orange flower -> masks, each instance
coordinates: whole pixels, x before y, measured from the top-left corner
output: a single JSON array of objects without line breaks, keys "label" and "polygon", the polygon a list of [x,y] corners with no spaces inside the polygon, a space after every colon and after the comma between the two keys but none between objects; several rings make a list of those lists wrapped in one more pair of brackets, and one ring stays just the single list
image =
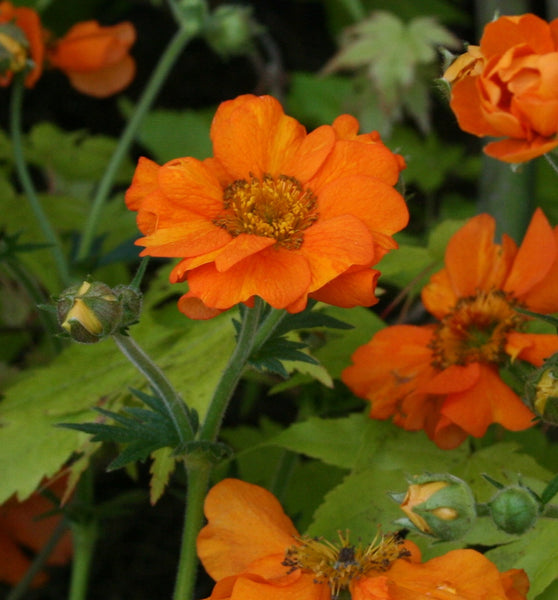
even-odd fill
[{"label": "orange flower", "polygon": [[389,536],[367,546],[350,545],[347,536],[340,536],[341,543],[337,545],[318,539],[299,536],[275,497],[263,488],[236,479],[225,479],[212,488],[206,497],[205,510],[209,522],[198,535],[198,553],[206,571],[217,581],[209,600],[329,600],[348,588],[354,600],[419,600],[423,598],[445,600],[450,597],[455,600],[477,600],[481,597],[489,597],[493,600],[524,600],[528,587],[528,580],[522,571],[514,570],[501,574],[489,560],[473,550],[458,550],[420,565],[419,551],[414,544]]},{"label": "orange flower", "polygon": [[74,88],[83,93],[101,98],[117,93],[129,85],[135,74],[135,63],[129,54],[130,48],[135,41],[136,35],[133,25],[127,22],[108,27],[100,26],[97,21],[88,21],[75,24],[65,36],[48,48],[48,59],[51,65],[65,72]]},{"label": "orange flower", "polygon": [[[23,548],[37,552],[47,543],[60,521],[61,516],[57,515],[41,518],[44,514],[53,510],[53,504],[44,496],[37,492],[24,501],[19,503],[15,498],[7,500],[0,508],[0,577],[0,581],[13,585],[17,584],[27,571],[31,564],[28,554]],[[70,560],[72,553],[71,537],[69,533],[65,533],[48,559],[47,564],[54,565],[63,565]],[[59,496],[65,491],[66,479],[62,478],[46,484],[41,489],[47,488]],[[35,576],[32,585],[35,587],[44,584],[48,577],[43,571]]]},{"label": "orange flower", "polygon": [[[486,25],[480,44],[480,51],[472,45],[467,54],[456,59],[461,62],[457,66],[451,65],[444,76],[452,84],[451,107],[456,115],[461,128],[480,137],[491,136],[505,139],[489,143],[484,149],[488,155],[509,163],[520,163],[549,152],[558,145],[558,18],[549,23],[532,14],[526,14],[519,16],[504,16]],[[461,67],[474,67],[468,72]],[[478,55],[472,56],[471,49]]]},{"label": "orange flower", "polygon": [[552,229],[540,208],[535,214],[520,248],[505,234],[501,245],[493,242],[495,227],[494,219],[486,214],[472,218],[449,242],[445,258],[445,269],[434,275],[422,293],[423,304],[438,321],[437,325],[416,326],[400,325],[383,329],[352,355],[353,365],[344,370],[342,378],[355,394],[372,402],[370,417],[381,419],[393,417],[396,424],[408,430],[423,430],[441,448],[455,448],[470,434],[480,438],[492,422],[514,431],[530,427],[534,416],[500,377],[498,370],[516,359],[540,366],[546,358],[558,351],[558,336],[522,332],[527,318],[515,311],[515,307],[523,307],[539,313],[558,312],[558,228]]},{"label": "orange flower", "polygon": [[15,8],[11,2],[3,1],[0,5],[0,24],[13,23],[22,31],[29,45],[27,50],[21,48],[22,55],[14,46],[14,40],[4,33],[0,33],[0,43],[6,47],[13,48],[19,57],[14,57],[17,64],[13,64],[11,69],[0,75],[0,86],[6,86],[10,84],[13,77],[14,68],[22,71],[26,66],[26,61],[30,58],[33,65],[25,80],[26,87],[33,87],[43,71],[44,51],[43,32],[39,16],[35,10],[25,7]]},{"label": "orange flower", "polygon": [[251,305],[257,295],[274,307],[297,313],[305,308],[308,297],[342,307],[375,304],[375,284],[379,273],[372,268],[385,253],[397,246],[391,235],[405,226],[409,217],[403,197],[393,188],[404,165],[403,159],[386,148],[376,133],[358,135],[358,121],[349,115],[339,116],[331,126],[323,126],[308,134],[302,125],[284,113],[278,101],[271,97],[246,95],[220,104],[210,130],[215,157],[201,161],[191,158],[177,158],[160,167],[148,159],[141,159],[125,199],[129,208],[138,211],[138,227],[145,236],[136,242],[145,247],[142,255],[183,258],[171,273],[171,282],[188,281],[189,291],[179,301],[179,309],[191,318],[209,318],[242,302]]}]

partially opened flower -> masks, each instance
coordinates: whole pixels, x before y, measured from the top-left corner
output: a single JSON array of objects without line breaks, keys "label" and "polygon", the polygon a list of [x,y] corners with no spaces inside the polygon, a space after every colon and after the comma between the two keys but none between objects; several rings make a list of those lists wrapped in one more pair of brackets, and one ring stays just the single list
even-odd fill
[{"label": "partially opened flower", "polygon": [[[44,516],[55,508],[52,502],[38,491],[27,499],[21,502],[13,497],[0,506],[0,581],[12,585],[17,584],[26,573],[31,565],[30,552],[39,552],[46,544],[58,526],[62,517],[60,514]],[[48,565],[63,565],[70,560],[72,553],[71,537],[68,531],[62,537],[46,561]],[[49,488],[51,492],[60,495],[64,492],[66,484],[66,478],[59,478],[53,482],[44,484],[41,489]],[[32,583],[33,587],[43,585],[47,579],[47,574],[41,570],[35,577]]]},{"label": "partially opened flower", "polygon": [[506,235],[501,244],[494,243],[495,221],[487,214],[474,217],[451,238],[446,251],[444,269],[433,276],[422,292],[423,303],[439,323],[425,326],[401,325],[384,328],[353,354],[353,365],[344,370],[342,378],[355,394],[371,402],[371,417],[379,419],[393,418],[396,424],[408,430],[423,430],[442,448],[456,448],[468,435],[483,436],[491,423],[498,423],[512,431],[526,429],[533,424],[534,415],[501,377],[499,370],[514,361],[525,361],[537,366],[558,350],[558,336],[525,332],[526,317],[514,309],[523,307],[538,313],[558,312],[558,228],[552,229],[540,208],[534,215],[520,248]]},{"label": "partially opened flower", "polygon": [[403,542],[395,536],[380,537],[368,544],[351,545],[347,534],[340,535],[337,545],[326,540],[300,536],[274,496],[263,488],[236,479],[225,479],[212,488],[206,497],[205,510],[208,522],[198,536],[198,554],[206,570],[217,581],[209,599],[252,600],[328,600],[350,594],[354,600],[403,600],[432,599],[477,600],[484,597],[493,600],[524,600],[529,581],[523,571],[513,570],[501,574],[488,559],[473,550],[458,550],[420,565],[419,550],[410,542]]},{"label": "partially opened flower", "polygon": [[142,255],[182,258],[171,274],[171,282],[188,281],[189,290],[179,301],[179,309],[192,318],[209,318],[242,302],[251,305],[257,295],[274,307],[297,313],[305,308],[309,297],[338,306],[372,305],[378,272],[372,268],[385,253],[397,246],[391,235],[405,226],[409,217],[403,198],[393,187],[405,162],[382,143],[377,134],[358,135],[358,122],[347,114],[336,119],[332,126],[322,126],[308,134],[300,123],[285,115],[279,102],[271,97],[246,95],[220,104],[210,130],[215,157],[201,161],[191,158],[177,158],[160,167],[148,159],[141,159],[125,199],[129,208],[138,211],[138,226],[144,235],[137,243],[145,247]]},{"label": "partially opened flower", "polygon": [[72,86],[80,92],[96,97],[103,98],[119,92],[130,84],[135,74],[135,62],[128,53],[136,38],[135,29],[131,23],[125,22],[112,26],[100,26],[97,21],[92,20],[78,23],[72,27],[64,37],[49,45],[47,54],[49,63],[64,72],[68,77]]},{"label": "partially opened flower", "polygon": [[489,143],[484,149],[487,154],[508,163],[524,162],[548,152],[558,145],[558,18],[549,23],[531,13],[519,16],[503,16],[486,25],[479,47],[470,45],[468,52],[457,59],[456,63],[450,66],[443,77],[452,84],[451,106],[463,130],[481,137],[488,136],[505,139]]},{"label": "partially opened flower", "polygon": [[[0,46],[10,57],[5,69],[0,75],[0,86],[6,86],[10,84],[14,73],[29,69],[25,79],[25,87],[32,87],[42,74],[45,49],[43,39],[43,31],[38,13],[33,9],[26,7],[14,7],[11,2],[3,1],[0,5]],[[11,31],[1,26],[12,25],[16,29]]]}]

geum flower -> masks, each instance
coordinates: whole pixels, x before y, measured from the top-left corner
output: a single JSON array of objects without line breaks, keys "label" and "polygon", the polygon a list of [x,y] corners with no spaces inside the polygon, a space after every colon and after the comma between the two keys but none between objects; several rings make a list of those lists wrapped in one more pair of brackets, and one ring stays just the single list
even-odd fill
[{"label": "geum flower", "polygon": [[209,523],[200,532],[197,543],[198,554],[207,572],[216,582],[209,600],[327,600],[349,594],[355,600],[475,600],[482,598],[493,600],[524,600],[530,583],[522,570],[512,570],[502,573],[483,555],[473,550],[456,550],[421,564],[418,548],[411,542],[404,542],[396,536],[380,537],[369,545],[351,545],[346,534],[340,536],[340,543],[334,544],[324,540],[299,535],[277,500],[270,492],[258,486],[234,479],[225,479],[211,489],[205,501],[205,512]]},{"label": "geum flower", "polygon": [[403,197],[393,188],[405,161],[390,151],[375,133],[358,135],[358,121],[349,115],[339,116],[331,126],[322,126],[309,133],[294,119],[285,115],[279,102],[272,97],[245,95],[219,105],[211,127],[214,157],[201,161],[189,157],[174,159],[162,166],[142,157],[125,200],[130,209],[138,211],[138,226],[144,236],[135,243],[145,246],[142,255],[183,258],[169,276],[173,283],[187,281],[190,289],[179,301],[179,309],[191,318],[209,318],[240,303],[252,304],[256,295],[276,308],[296,313],[304,309],[309,298],[344,307],[375,304],[374,290],[379,273],[372,268],[385,253],[397,246],[391,235],[406,226],[408,213]]},{"label": "geum flower", "polygon": [[558,18],[549,23],[532,14],[526,14],[519,16],[503,16],[486,25],[479,46],[470,46],[467,53],[457,58],[443,76],[452,86],[450,105],[462,130],[481,137],[488,136],[505,139],[489,143],[484,150],[490,156],[509,163],[520,163],[549,152],[558,145]]},{"label": "geum flower", "polygon": [[492,217],[485,214],[474,217],[451,238],[445,254],[445,268],[433,276],[422,292],[423,304],[439,323],[421,326],[399,325],[384,328],[353,354],[353,364],[343,371],[342,378],[355,394],[371,402],[370,417],[378,419],[392,418],[396,424],[408,430],[423,430],[441,448],[455,448],[469,435],[482,437],[490,424],[497,423],[514,432],[532,426],[534,416],[517,395],[501,378],[499,371],[514,361],[525,361],[537,366],[558,350],[558,336],[525,332],[527,317],[515,310],[522,307],[543,314],[558,311],[558,228],[552,229],[542,211],[537,209],[520,248],[505,234],[501,244],[494,243],[495,223]]},{"label": "geum flower", "polygon": [[30,88],[34,85],[41,75],[43,68],[44,55],[45,51],[43,37],[43,31],[38,13],[33,9],[26,7],[14,7],[11,2],[0,2],[0,25],[12,24],[20,30],[26,41],[25,45],[21,44],[20,40],[16,39],[6,31],[0,28],[0,44],[11,56],[7,70],[0,74],[0,86],[6,86],[11,83],[14,73],[30,68],[25,78],[25,86]]},{"label": "geum flower", "polygon": [[129,54],[129,50],[135,41],[136,35],[135,29],[131,23],[124,22],[111,26],[100,26],[97,21],[92,20],[78,23],[72,27],[64,37],[49,45],[47,55],[50,65],[63,71],[68,77],[72,86],[80,92],[96,97],[103,98],[119,92],[130,84],[135,74],[135,62]]}]

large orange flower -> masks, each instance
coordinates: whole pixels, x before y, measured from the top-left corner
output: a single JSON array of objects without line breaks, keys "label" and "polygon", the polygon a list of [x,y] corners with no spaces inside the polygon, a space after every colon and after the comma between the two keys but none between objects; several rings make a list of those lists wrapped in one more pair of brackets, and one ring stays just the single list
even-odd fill
[{"label": "large orange flower", "polygon": [[401,325],[384,328],[353,354],[353,365],[344,370],[342,378],[355,394],[372,402],[370,417],[381,419],[393,418],[395,423],[409,430],[423,430],[442,448],[456,448],[469,434],[480,438],[491,423],[498,423],[511,430],[522,430],[532,425],[534,417],[511,388],[500,378],[499,369],[516,360],[522,360],[537,366],[558,350],[558,336],[524,332],[525,317],[514,309],[522,307],[540,313],[558,312],[558,228],[552,229],[542,211],[537,209],[520,248],[505,234],[501,244],[494,244],[495,220],[487,214],[474,217],[452,237],[447,248],[444,269],[433,276],[422,292],[423,304],[438,321],[437,325],[416,326]]},{"label": "large orange flower", "polygon": [[48,59],[51,65],[63,71],[68,77],[72,86],[80,92],[97,97],[103,98],[118,92],[128,86],[135,74],[135,62],[129,54],[130,48],[135,41],[136,35],[133,24],[126,22],[107,27],[101,26],[95,20],[78,23],[71,28],[66,35],[48,48]]},{"label": "large orange flower", "polygon": [[251,304],[257,295],[274,307],[296,312],[303,310],[309,297],[339,306],[372,305],[378,272],[372,268],[386,252],[397,246],[391,235],[405,226],[409,217],[403,198],[393,187],[405,162],[383,145],[377,134],[358,135],[358,122],[347,114],[336,119],[332,126],[322,126],[308,134],[302,125],[284,113],[277,99],[246,95],[220,104],[210,130],[215,157],[202,161],[191,158],[177,158],[160,167],[148,159],[141,159],[125,199],[129,208],[138,211],[138,225],[144,236],[137,243],[145,247],[142,255],[183,258],[171,273],[171,282],[188,281],[189,291],[179,301],[179,309],[192,318],[209,318],[241,302]]},{"label": "large orange flower", "polygon": [[209,600],[329,600],[343,590],[349,590],[354,600],[448,600],[477,600],[484,597],[493,600],[524,600],[529,583],[523,571],[514,570],[501,574],[489,560],[473,550],[458,550],[421,564],[418,549],[410,542],[403,543],[391,536],[364,547],[351,545],[346,537],[341,537],[341,544],[337,545],[314,538],[300,537],[275,497],[263,488],[236,479],[226,479],[212,488],[206,498],[205,511],[209,522],[198,535],[198,553],[206,571],[217,581]]},{"label": "large orange flower", "polygon": [[[61,519],[61,515],[43,516],[53,510],[53,503],[37,492],[23,502],[19,502],[13,497],[0,506],[0,581],[12,585],[17,584],[26,573],[31,565],[29,551],[39,552],[49,540]],[[70,533],[66,532],[62,537],[47,560],[48,565],[63,565],[70,560],[72,553],[72,545]],[[53,482],[44,484],[43,488],[48,488],[54,493],[60,495],[64,492],[66,485],[66,478],[59,478]],[[40,571],[31,582],[34,587],[44,584],[47,579],[46,573]]]},{"label": "large orange flower", "polygon": [[523,162],[548,152],[558,145],[558,18],[549,23],[532,14],[525,14],[520,16],[504,16],[486,25],[479,47],[471,46],[467,54],[458,58],[458,64],[450,66],[444,77],[452,84],[451,106],[462,129],[478,136],[491,136],[504,139],[490,143],[484,148],[487,154],[503,161],[513,163]]},{"label": "large orange flower", "polygon": [[9,85],[13,77],[14,70],[22,70],[27,67],[26,60],[31,59],[32,67],[26,77],[25,82],[26,87],[33,87],[42,73],[45,49],[43,39],[43,31],[38,13],[33,9],[25,7],[14,7],[11,2],[3,1],[0,5],[0,24],[12,23],[22,31],[28,43],[28,49],[20,48],[16,41],[4,32],[0,33],[0,43],[12,52],[12,62],[13,68],[4,73],[0,77],[0,87]]}]

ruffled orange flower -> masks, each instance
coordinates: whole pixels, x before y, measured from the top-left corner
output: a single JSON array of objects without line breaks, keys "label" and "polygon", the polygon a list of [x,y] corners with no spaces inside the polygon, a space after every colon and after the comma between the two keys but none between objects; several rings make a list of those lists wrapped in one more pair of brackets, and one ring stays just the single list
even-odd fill
[{"label": "ruffled orange flower", "polygon": [[80,92],[96,97],[103,98],[119,92],[130,84],[135,74],[135,62],[129,54],[129,50],[135,41],[136,33],[132,24],[127,22],[108,27],[100,26],[97,21],[92,20],[78,23],[71,28],[65,36],[48,48],[48,59],[51,65],[63,71],[68,77],[72,86]]},{"label": "ruffled orange flower", "polygon": [[[53,503],[37,491],[25,501],[19,503],[15,498],[7,500],[0,508],[0,581],[12,585],[18,584],[31,565],[28,550],[39,552],[49,540],[61,519],[60,514],[42,518],[43,514],[53,511]],[[72,553],[72,546],[70,533],[65,533],[47,560],[48,565],[63,565],[70,560]],[[66,479],[62,478],[44,486],[49,488],[53,493],[60,495],[65,491]],[[45,583],[47,579],[46,573],[40,571],[32,581],[33,588]]]},{"label": "ruffled orange flower", "polygon": [[387,327],[375,335],[369,343],[357,349],[352,358],[354,364],[343,371],[342,378],[355,394],[369,400],[372,404],[370,416],[379,419],[393,418],[396,424],[408,430],[423,430],[441,448],[455,448],[469,435],[482,437],[491,423],[498,423],[510,430],[521,430],[532,426],[534,416],[499,375],[499,369],[516,360],[522,360],[537,366],[558,350],[558,336],[524,332],[525,317],[514,309],[520,306],[539,313],[558,312],[558,228],[552,229],[540,208],[534,215],[520,248],[505,234],[501,244],[494,244],[495,222],[491,216],[484,214],[473,218],[451,238],[447,248],[444,269],[433,276],[422,292],[424,306],[438,320],[438,324],[422,326],[402,325]]},{"label": "ruffled orange flower", "polygon": [[523,571],[513,570],[501,574],[489,560],[473,550],[458,550],[420,565],[419,550],[410,542],[403,543],[392,536],[363,547],[351,545],[346,537],[340,536],[341,544],[337,545],[317,539],[300,536],[274,496],[263,488],[236,479],[226,479],[212,488],[206,498],[205,511],[209,522],[198,535],[198,554],[206,570],[217,581],[209,600],[329,600],[343,590],[348,590],[354,600],[448,600],[477,600],[482,597],[494,600],[524,600],[529,581]]},{"label": "ruffled orange flower", "polygon": [[278,101],[271,97],[246,95],[221,104],[210,127],[215,157],[201,161],[191,158],[177,158],[161,166],[141,158],[125,201],[130,209],[138,211],[138,226],[144,235],[137,243],[145,247],[141,255],[183,258],[171,273],[171,282],[188,281],[189,291],[179,301],[179,309],[191,318],[209,318],[242,302],[250,305],[257,295],[274,307],[296,312],[303,310],[309,297],[338,306],[372,305],[377,301],[374,294],[378,272],[372,268],[385,253],[397,246],[391,235],[407,225],[408,213],[403,197],[393,188],[404,165],[402,158],[389,151],[376,133],[358,135],[358,122],[350,115],[339,116],[331,126],[322,126],[308,134],[302,125],[284,113]]},{"label": "ruffled orange flower", "polygon": [[43,67],[45,49],[43,39],[43,32],[39,15],[35,10],[25,7],[14,7],[11,2],[0,2],[0,24],[14,23],[23,33],[28,42],[28,49],[16,49],[17,42],[4,33],[0,33],[0,43],[4,46],[14,50],[13,68],[0,75],[0,86],[6,86],[10,84],[13,77],[14,70],[22,70],[27,67],[26,62],[30,58],[33,65],[25,79],[25,87],[33,87],[41,75]]},{"label": "ruffled orange flower", "polygon": [[[558,18],[549,23],[532,14],[526,14],[519,16],[504,16],[486,25],[479,47],[471,46],[466,54],[458,58],[458,65],[451,65],[444,76],[452,85],[451,106],[463,130],[481,137],[490,136],[505,139],[489,143],[484,149],[488,155],[509,163],[520,163],[549,152],[558,145]],[[473,68],[469,72],[462,70],[464,66]]]}]

